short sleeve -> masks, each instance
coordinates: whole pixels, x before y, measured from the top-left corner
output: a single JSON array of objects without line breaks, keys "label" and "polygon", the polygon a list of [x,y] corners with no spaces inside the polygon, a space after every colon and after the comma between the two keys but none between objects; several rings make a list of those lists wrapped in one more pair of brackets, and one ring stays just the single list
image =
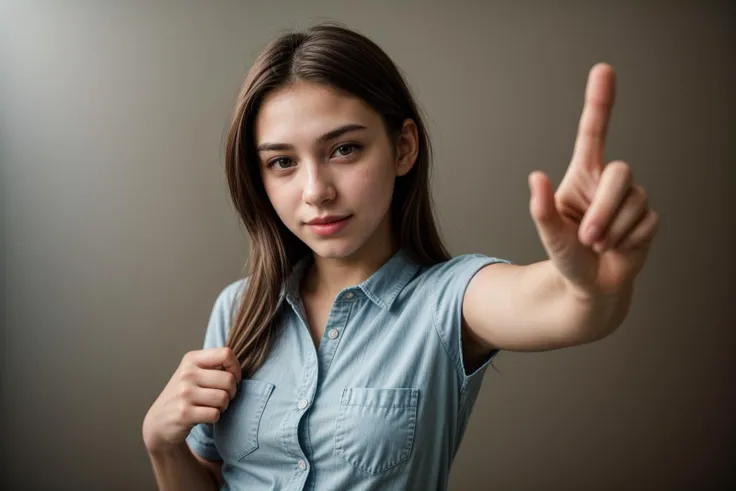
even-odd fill
[{"label": "short sleeve", "polygon": [[478,369],[468,376],[464,367],[462,345],[462,315],[463,299],[469,283],[476,273],[486,266],[498,263],[510,264],[510,261],[480,254],[469,254],[456,257],[434,267],[432,273],[432,300],[434,325],[464,385],[477,375],[482,374],[489,363],[498,352],[498,350],[493,351]]},{"label": "short sleeve", "polygon": [[[221,291],[214,303],[205,334],[203,349],[219,347],[226,345],[227,336],[237,305],[236,301],[244,285],[245,280],[239,280],[229,285]],[[222,460],[214,442],[212,424],[202,423],[193,427],[186,439],[187,443],[192,450],[202,457],[209,460]]]}]

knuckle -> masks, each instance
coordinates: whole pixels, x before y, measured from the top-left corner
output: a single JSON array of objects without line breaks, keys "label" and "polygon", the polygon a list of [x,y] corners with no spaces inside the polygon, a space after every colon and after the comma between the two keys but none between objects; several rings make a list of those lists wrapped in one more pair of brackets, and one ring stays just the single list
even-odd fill
[{"label": "knuckle", "polygon": [[219,351],[219,355],[224,359],[230,358],[232,355],[232,350],[230,347],[224,346],[226,347],[221,347]]},{"label": "knuckle", "polygon": [[185,400],[189,400],[192,396],[193,390],[191,386],[187,384],[181,384],[178,389],[178,394],[181,398]]},{"label": "knuckle", "polygon": [[183,381],[192,381],[194,378],[195,374],[195,370],[189,366],[185,367],[181,370],[180,376]]},{"label": "knuckle", "polygon": [[176,415],[179,421],[187,421],[190,415],[190,409],[189,405],[185,403],[181,403],[177,408],[176,413]]}]

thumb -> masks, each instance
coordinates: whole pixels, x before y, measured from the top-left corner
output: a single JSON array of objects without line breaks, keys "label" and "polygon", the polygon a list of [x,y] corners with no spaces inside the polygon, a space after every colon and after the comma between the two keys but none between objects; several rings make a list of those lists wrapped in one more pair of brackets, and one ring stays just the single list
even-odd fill
[{"label": "thumb", "polygon": [[577,249],[577,238],[569,223],[566,222],[558,211],[556,206],[552,184],[546,174],[536,170],[529,175],[529,185],[531,194],[530,203],[530,213],[535,223],[541,241],[551,259],[556,260],[564,260]]},{"label": "thumb", "polygon": [[588,287],[597,276],[596,257],[595,253],[579,242],[577,235],[577,226],[574,222],[563,217],[557,209],[553,189],[548,177],[543,172],[533,172],[529,177],[529,184],[531,192],[530,212],[536,226],[541,241],[550,259],[560,273],[574,284],[579,286]]}]

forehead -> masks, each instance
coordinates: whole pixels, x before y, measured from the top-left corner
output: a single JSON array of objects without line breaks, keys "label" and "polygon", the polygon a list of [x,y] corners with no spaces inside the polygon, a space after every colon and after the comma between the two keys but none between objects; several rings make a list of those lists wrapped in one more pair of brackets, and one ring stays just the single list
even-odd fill
[{"label": "forehead", "polygon": [[363,100],[325,85],[304,82],[300,82],[279,89],[269,94],[262,103],[255,122],[254,134],[256,145],[266,142],[273,143],[309,143],[319,136],[344,124],[359,123],[371,129],[379,127],[381,123],[380,116]]}]

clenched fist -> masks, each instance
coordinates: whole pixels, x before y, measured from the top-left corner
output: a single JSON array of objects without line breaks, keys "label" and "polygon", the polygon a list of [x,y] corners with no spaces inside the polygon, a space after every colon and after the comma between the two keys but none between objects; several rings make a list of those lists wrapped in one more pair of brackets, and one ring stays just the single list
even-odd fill
[{"label": "clenched fist", "polygon": [[144,442],[149,451],[161,451],[175,446],[184,442],[193,426],[200,423],[214,423],[219,419],[220,413],[228,407],[230,401],[235,395],[242,376],[239,362],[230,348],[224,347],[193,351],[186,354],[175,372],[144,418],[143,429]]}]

